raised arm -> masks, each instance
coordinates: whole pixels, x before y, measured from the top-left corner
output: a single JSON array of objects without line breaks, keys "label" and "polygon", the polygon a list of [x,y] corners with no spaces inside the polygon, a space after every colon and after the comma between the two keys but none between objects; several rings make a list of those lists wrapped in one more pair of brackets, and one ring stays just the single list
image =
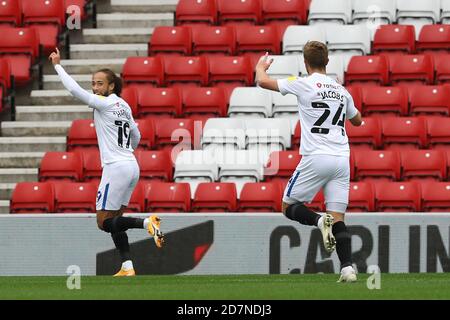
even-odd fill
[{"label": "raised arm", "polygon": [[59,76],[64,86],[72,95],[91,107],[96,108],[106,108],[108,105],[106,98],[102,96],[96,95],[85,90],[68,74],[60,64],[60,53],[58,48],[56,48],[56,52],[51,53],[49,57],[53,64],[55,69]]},{"label": "raised arm", "polygon": [[279,91],[277,80],[273,79],[272,78],[268,76],[266,72],[272,63],[273,59],[268,60],[268,53],[265,54],[265,55],[261,57],[255,69],[256,74],[256,78],[255,81],[257,85],[265,89],[267,89],[275,91]]}]

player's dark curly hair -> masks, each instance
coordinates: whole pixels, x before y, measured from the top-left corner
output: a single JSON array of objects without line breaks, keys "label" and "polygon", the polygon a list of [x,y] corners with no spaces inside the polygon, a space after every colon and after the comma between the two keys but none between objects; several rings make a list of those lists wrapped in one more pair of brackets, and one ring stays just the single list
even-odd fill
[{"label": "player's dark curly hair", "polygon": [[115,72],[110,69],[108,69],[104,68],[106,69],[101,69],[96,72],[97,73],[101,73],[99,72],[105,73],[109,84],[114,83],[114,93],[118,96],[122,95],[121,94],[123,85],[122,80],[121,78],[117,76]]}]

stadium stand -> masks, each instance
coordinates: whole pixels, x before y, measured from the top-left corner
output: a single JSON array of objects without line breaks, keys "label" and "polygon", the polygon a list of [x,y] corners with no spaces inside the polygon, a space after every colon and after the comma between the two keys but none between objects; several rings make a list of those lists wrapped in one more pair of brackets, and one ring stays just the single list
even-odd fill
[{"label": "stadium stand", "polygon": [[[300,0],[282,1],[260,0],[179,0],[173,17],[132,21],[125,16],[124,21],[100,20],[98,31],[104,32],[116,27],[121,35],[100,34],[96,40],[83,39],[83,45],[115,43],[134,47],[129,51],[79,53],[73,48],[66,48],[74,56],[61,62],[88,90],[92,71],[108,65],[124,78],[123,97],[131,107],[142,136],[136,155],[141,169],[141,178],[126,212],[279,212],[281,193],[301,158],[298,152],[301,136],[296,96],[270,93],[254,87],[254,65],[266,50],[275,61],[268,71],[275,78],[307,75],[302,55],[304,45],[311,40],[327,42],[330,52],[327,74],[346,86],[364,117],[362,127],[345,126],[351,147],[351,179],[349,211],[449,211],[450,137],[449,103],[450,55],[450,1],[391,0]],[[45,212],[95,212],[95,193],[102,171],[91,110],[85,111],[61,92],[62,86],[43,79],[54,75],[54,70],[44,68],[47,52],[68,38],[64,25],[64,11],[70,5],[81,4],[83,18],[94,20],[85,0],[51,0],[25,1],[3,0],[0,6],[0,93],[3,109],[30,85],[33,89],[14,111],[17,125],[35,127],[9,129],[3,122],[1,138],[34,138],[33,142],[23,147],[14,142],[1,153],[37,151],[41,153],[36,161],[25,160],[16,166],[39,169],[34,178],[22,174],[20,179],[52,182],[14,182],[2,194],[9,207],[0,207],[0,212],[24,213]],[[322,191],[309,206],[316,210],[325,211]],[[201,132],[195,132],[193,123],[201,120]],[[76,108],[77,112],[55,111],[66,107]],[[378,18],[381,26],[372,29],[374,18]],[[251,153],[257,160],[253,163],[245,162]],[[236,160],[224,164],[224,154]],[[71,190],[67,195],[61,195],[63,186]],[[138,29],[147,29],[144,37]],[[0,161],[0,167],[11,166]],[[137,41],[143,49],[136,49]]]}]

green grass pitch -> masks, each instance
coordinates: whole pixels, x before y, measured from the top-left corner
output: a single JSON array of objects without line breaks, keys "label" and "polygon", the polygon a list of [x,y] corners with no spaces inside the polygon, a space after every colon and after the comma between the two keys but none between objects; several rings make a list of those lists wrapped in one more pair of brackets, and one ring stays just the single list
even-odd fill
[{"label": "green grass pitch", "polygon": [[450,274],[444,273],[435,274],[381,274],[381,289],[369,290],[366,285],[369,274],[358,274],[358,283],[335,283],[339,275],[333,274],[260,275],[200,276],[139,276],[127,278],[117,278],[101,276],[81,277],[81,290],[68,290],[66,286],[67,277],[0,277],[0,299],[122,299],[187,300],[239,300],[243,299],[254,300],[329,299],[450,299]]}]

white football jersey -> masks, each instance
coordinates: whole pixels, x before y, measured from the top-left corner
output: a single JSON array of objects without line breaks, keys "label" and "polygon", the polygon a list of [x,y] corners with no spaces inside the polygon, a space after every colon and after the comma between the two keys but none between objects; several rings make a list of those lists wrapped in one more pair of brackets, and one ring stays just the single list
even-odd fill
[{"label": "white football jersey", "polygon": [[131,109],[126,102],[115,94],[112,94],[107,97],[97,96],[101,99],[105,99],[105,104],[102,106],[89,105],[94,109],[94,121],[101,157],[102,165],[125,160],[135,160],[131,140],[131,130],[137,127],[133,118]]},{"label": "white football jersey", "polygon": [[289,94],[293,94],[297,96],[298,101],[301,131],[301,140],[300,155],[310,155],[323,154],[349,157],[350,153],[348,139],[345,129],[345,121],[356,116],[358,112],[354,104],[353,99],[346,89],[331,78],[325,75],[317,73],[313,74],[305,78],[293,77],[277,80],[280,93],[284,95]]},{"label": "white football jersey", "polygon": [[[79,86],[74,79],[70,77],[61,65],[57,64],[54,67],[66,89],[74,96],[94,109],[94,121],[100,152],[102,167],[106,164],[126,160],[136,160],[133,153],[134,150],[132,146],[138,144],[140,138],[140,134],[132,115],[131,109],[125,101],[113,93],[107,97],[96,95],[85,90]],[[137,141],[132,141],[132,130]]]}]

